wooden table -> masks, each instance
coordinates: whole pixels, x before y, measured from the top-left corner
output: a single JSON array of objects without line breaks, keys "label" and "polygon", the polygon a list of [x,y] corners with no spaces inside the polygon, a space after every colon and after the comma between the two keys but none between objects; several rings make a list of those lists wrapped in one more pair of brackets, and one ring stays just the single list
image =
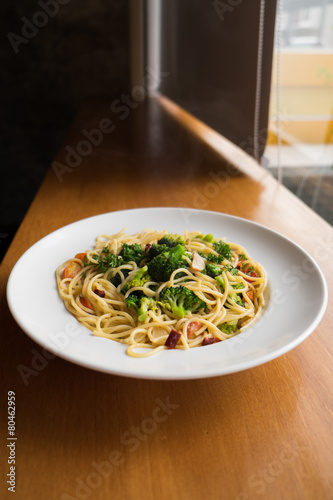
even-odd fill
[{"label": "wooden table", "polygon": [[[16,324],[8,309],[5,294],[6,283],[13,265],[30,246],[47,234],[67,224],[98,213],[145,206],[183,206],[229,213],[259,222],[292,238],[314,256],[322,268],[332,293],[333,279],[333,232],[331,227],[262,169],[242,155],[235,156],[239,169],[230,168],[220,153],[233,154],[233,148],[211,131],[162,99],[154,98],[116,113],[110,110],[111,99],[90,103],[80,112],[30,208],[1,266],[2,395],[1,400],[1,497],[23,500],[79,499],[164,500],[210,499],[243,500],[262,498],[273,500],[320,500],[333,498],[332,345],[333,310],[331,303],[317,330],[294,350],[264,365],[235,374],[207,379],[183,381],[156,381],[129,379],[100,373],[74,365],[48,353],[28,338]],[[14,391],[16,398],[16,494],[7,491],[6,475],[9,471],[7,439],[7,391]],[[97,128],[103,132],[89,137],[97,144],[90,148],[83,133]],[[80,149],[82,157],[66,157],[68,146]],[[27,368],[26,376],[21,375],[18,366]],[[226,185],[217,180],[228,178]],[[62,174],[60,164],[67,167]]]}]

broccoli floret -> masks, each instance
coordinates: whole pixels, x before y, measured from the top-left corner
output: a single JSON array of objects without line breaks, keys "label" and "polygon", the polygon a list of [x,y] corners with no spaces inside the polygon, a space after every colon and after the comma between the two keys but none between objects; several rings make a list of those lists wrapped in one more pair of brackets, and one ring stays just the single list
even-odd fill
[{"label": "broccoli floret", "polygon": [[[131,269],[122,268],[122,269],[116,272],[114,276],[110,279],[110,282],[116,287],[118,287],[122,281],[126,279],[129,274],[130,270]],[[121,276],[120,272],[122,273],[123,277]]]},{"label": "broccoli floret", "polygon": [[186,242],[185,238],[181,235],[177,234],[168,234],[164,236],[163,236],[157,243],[161,245],[165,245],[170,248],[176,247],[178,245],[182,245],[184,246]]},{"label": "broccoli floret", "polygon": [[222,255],[218,255],[211,253],[207,254],[209,255],[202,254],[203,257],[206,258],[207,261],[217,264],[221,264],[224,260],[224,258]]},{"label": "broccoli floret", "polygon": [[[229,297],[237,304],[243,307],[245,306],[245,302],[241,299],[240,294],[236,292],[229,292]],[[219,275],[215,277],[216,282],[219,284],[223,291],[224,291],[225,287],[224,278],[220,275]],[[230,288],[235,289],[240,289],[244,288],[244,287],[242,283],[238,283],[232,287]]]},{"label": "broccoli floret", "polygon": [[239,295],[236,295],[235,302],[242,307],[246,306],[245,305],[245,302],[241,299]]},{"label": "broccoli floret", "polygon": [[[242,299],[240,294],[235,292],[231,292],[233,293],[229,293],[229,297],[238,305],[239,305],[243,307],[245,306],[245,302]],[[243,289],[244,287],[243,283],[240,282],[235,285],[231,286],[233,287],[231,288],[236,290],[239,289]]]},{"label": "broccoli floret", "polygon": [[227,271],[228,271],[234,276],[238,275],[238,269],[234,267],[230,264],[229,264],[225,266],[224,265],[224,269]]},{"label": "broccoli floret", "polygon": [[241,283],[237,283],[236,285],[233,285],[233,289],[243,289],[244,287],[243,283],[239,282]]},{"label": "broccoli floret", "polygon": [[115,254],[110,253],[109,249],[105,246],[102,250],[101,254],[94,254],[93,257],[97,262],[95,265],[100,273],[105,273],[110,268],[116,268],[120,266],[124,263],[123,258]]},{"label": "broccoli floret", "polygon": [[[229,293],[229,296],[236,304],[241,306],[242,307],[246,306],[245,305],[245,302],[243,301],[238,293],[234,292],[235,293]],[[240,288],[237,286],[233,288]]]},{"label": "broccoli floret", "polygon": [[207,307],[206,303],[197,296],[194,292],[183,286],[176,287],[170,287],[163,290],[160,295],[160,299],[159,303],[164,307],[172,312],[177,318],[182,318],[189,312],[195,313],[201,309],[203,309],[206,313]]},{"label": "broccoli floret", "polygon": [[205,268],[206,272],[206,274],[213,278],[215,278],[221,274],[222,272],[222,268],[213,263],[208,263]]},{"label": "broccoli floret", "polygon": [[229,260],[231,260],[232,256],[230,246],[226,243],[221,240],[217,241],[214,241],[213,243],[213,247],[216,252],[221,255],[226,259]]},{"label": "broccoli floret", "polygon": [[147,272],[148,269],[146,265],[136,272],[130,280],[123,286],[121,290],[124,295],[130,288],[137,287],[143,286],[146,282],[151,281],[151,277],[150,276]]},{"label": "broccoli floret", "polygon": [[152,259],[148,264],[148,272],[153,280],[159,282],[164,282],[168,281],[172,273],[179,268],[183,267],[187,264],[182,259],[185,252],[185,247],[181,245],[177,245],[176,247],[172,248],[167,251],[161,253]]},{"label": "broccoli floret", "polygon": [[148,317],[148,310],[157,310],[157,303],[155,299],[147,296],[141,292],[137,291],[130,294],[126,299],[127,307],[133,307],[137,313],[139,322],[145,321]]},{"label": "broccoli floret", "polygon": [[224,261],[224,257],[221,255],[219,255],[211,253],[205,254],[207,253],[201,252],[199,250],[198,254],[209,262],[212,263],[216,264],[220,264]]},{"label": "broccoli floret", "polygon": [[140,306],[137,312],[139,321],[145,321],[148,317],[148,311],[151,310],[156,311],[157,309],[157,303],[155,299],[151,297],[149,297],[145,296],[141,298]]},{"label": "broccoli floret", "polygon": [[144,252],[140,244],[135,243],[130,245],[123,243],[121,250],[119,254],[123,259],[124,262],[130,262],[134,261],[137,265],[139,265],[144,256]]},{"label": "broccoli floret", "polygon": [[127,298],[125,300],[127,307],[132,307],[137,311],[139,310],[141,299],[140,295],[136,292],[132,292],[134,293],[129,294]]},{"label": "broccoli floret", "polygon": [[224,291],[225,285],[223,277],[219,275],[220,276],[218,276],[215,278],[218,284],[219,284],[223,291]]},{"label": "broccoli floret", "polygon": [[218,325],[218,328],[224,333],[229,334],[234,333],[237,329],[237,327],[238,319],[234,320]]},{"label": "broccoli floret", "polygon": [[149,260],[151,260],[155,257],[163,252],[168,251],[170,250],[169,246],[168,246],[165,244],[152,244],[148,251],[148,256]]}]

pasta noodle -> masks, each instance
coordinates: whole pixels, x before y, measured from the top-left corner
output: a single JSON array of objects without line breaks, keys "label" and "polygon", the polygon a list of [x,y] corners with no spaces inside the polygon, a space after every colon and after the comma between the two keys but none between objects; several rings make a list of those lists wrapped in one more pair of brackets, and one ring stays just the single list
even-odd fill
[{"label": "pasta noodle", "polygon": [[77,255],[63,263],[56,271],[57,287],[66,308],[83,325],[92,331],[94,335],[113,340],[128,345],[127,354],[136,357],[145,357],[169,348],[186,349],[206,345],[225,340],[240,333],[259,317],[264,307],[264,292],[267,282],[266,272],[258,262],[249,257],[240,245],[197,232],[186,231],[181,235],[148,229],[130,236],[123,230],[113,235],[104,234],[97,237],[95,248]]}]

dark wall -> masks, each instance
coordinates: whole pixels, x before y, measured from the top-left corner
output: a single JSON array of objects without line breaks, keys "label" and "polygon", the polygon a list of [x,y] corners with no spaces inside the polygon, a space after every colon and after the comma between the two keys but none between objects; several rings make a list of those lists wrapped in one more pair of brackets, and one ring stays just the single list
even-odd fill
[{"label": "dark wall", "polygon": [[0,254],[6,243],[6,234],[10,235],[20,223],[61,143],[81,102],[90,96],[113,95],[128,89],[129,85],[129,44],[128,1],[124,0],[23,0],[1,0],[0,19],[3,45],[0,53],[1,63],[1,109],[0,128],[1,152],[0,233]]}]

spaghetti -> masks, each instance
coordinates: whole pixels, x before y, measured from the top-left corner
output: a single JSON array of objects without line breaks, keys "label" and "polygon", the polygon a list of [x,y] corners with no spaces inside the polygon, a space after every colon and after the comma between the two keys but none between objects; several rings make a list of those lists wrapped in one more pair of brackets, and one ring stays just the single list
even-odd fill
[{"label": "spaghetti", "polygon": [[130,356],[145,357],[168,348],[185,349],[220,342],[240,333],[259,317],[264,307],[264,292],[267,282],[266,272],[260,264],[249,257],[242,246],[196,232],[185,231],[183,235],[171,234],[166,231],[146,230],[130,236],[123,230],[116,234],[98,236],[93,250],[78,254],[61,265],[56,271],[57,287],[66,308],[82,324],[91,330],[94,335],[117,341],[128,345],[127,352]]}]

